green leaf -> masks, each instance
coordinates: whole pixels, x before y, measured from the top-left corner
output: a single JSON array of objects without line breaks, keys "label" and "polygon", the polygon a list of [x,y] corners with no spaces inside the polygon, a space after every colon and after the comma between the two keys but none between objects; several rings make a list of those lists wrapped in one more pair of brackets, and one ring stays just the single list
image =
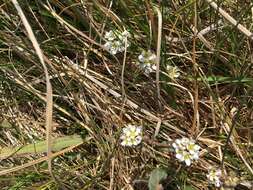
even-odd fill
[{"label": "green leaf", "polygon": [[[1,149],[0,152],[0,158],[5,158],[14,154],[19,156],[25,154],[32,154],[43,153],[47,151],[47,146],[46,141],[40,141],[33,144],[23,145],[25,146],[10,147],[6,147]],[[80,136],[76,135],[72,135],[74,136],[70,136],[60,137],[53,140],[52,151],[58,151],[65,148],[72,146],[78,145],[82,143],[83,141],[83,140]]]},{"label": "green leaf", "polygon": [[0,125],[0,129],[1,127],[4,128],[11,128],[12,126],[7,120],[3,120],[1,124]]},{"label": "green leaf", "polygon": [[186,186],[185,185],[184,190],[196,190],[191,186]]},{"label": "green leaf", "polygon": [[167,173],[165,169],[157,168],[155,169],[151,172],[148,185],[149,189],[150,190],[157,190],[158,187],[161,181],[162,180],[167,178]]}]

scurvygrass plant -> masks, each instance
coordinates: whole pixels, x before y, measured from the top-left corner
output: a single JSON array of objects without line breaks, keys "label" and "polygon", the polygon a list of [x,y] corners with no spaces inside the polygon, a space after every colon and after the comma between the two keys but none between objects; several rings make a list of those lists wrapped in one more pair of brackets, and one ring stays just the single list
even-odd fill
[{"label": "scurvygrass plant", "polygon": [[216,186],[217,187],[221,187],[222,184],[221,179],[222,173],[220,169],[215,169],[217,168],[210,167],[208,170],[207,178],[209,183],[210,183]]},{"label": "scurvygrass plant", "polygon": [[123,52],[125,51],[125,47],[129,47],[130,45],[129,41],[127,41],[127,38],[130,38],[131,36],[129,32],[127,31],[121,32],[117,30],[113,31],[113,30],[108,31],[110,32],[106,32],[104,38],[107,40],[105,44],[104,45],[105,48],[113,55],[117,54],[119,52]]},{"label": "scurvygrass plant", "polygon": [[120,138],[121,140],[121,145],[124,146],[135,146],[141,143],[142,137],[142,128],[141,126],[127,125],[128,126],[124,127]]},{"label": "scurvygrass plant", "polygon": [[190,166],[193,161],[199,159],[199,154],[200,146],[194,143],[196,142],[192,139],[191,139],[184,137],[180,139],[176,139],[174,143],[172,145],[175,150],[176,157],[179,161],[184,162],[188,166]]},{"label": "scurvygrass plant", "polygon": [[143,73],[149,74],[156,71],[156,59],[157,59],[156,55],[149,50],[147,51],[143,50],[141,54],[138,57],[138,62],[139,60],[138,64],[140,68],[145,72]]},{"label": "scurvygrass plant", "polygon": [[[252,1],[225,1],[213,0],[191,1],[174,0],[168,1],[128,0],[83,0],[53,1],[11,0],[0,2],[0,161],[0,189],[82,189],[86,190],[97,189],[105,190],[109,189],[136,190],[145,188],[151,190],[165,189],[178,190],[242,189],[248,190],[252,189],[252,109],[253,74],[252,61]],[[58,138],[63,146],[54,149]],[[37,151],[37,145],[43,142],[43,148]]]}]

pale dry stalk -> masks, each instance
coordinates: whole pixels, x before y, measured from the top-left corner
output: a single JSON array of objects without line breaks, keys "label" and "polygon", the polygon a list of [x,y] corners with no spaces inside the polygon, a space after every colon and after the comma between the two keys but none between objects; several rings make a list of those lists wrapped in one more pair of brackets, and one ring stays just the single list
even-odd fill
[{"label": "pale dry stalk", "polygon": [[12,0],[12,2],[16,9],[18,13],[27,32],[29,38],[42,65],[44,70],[46,81],[46,124],[45,122],[47,132],[46,136],[47,146],[47,155],[48,167],[49,171],[53,178],[52,165],[51,161],[52,159],[52,122],[53,104],[52,87],[50,81],[48,70],[43,58],[43,53],[35,36],[32,29],[17,0]]}]

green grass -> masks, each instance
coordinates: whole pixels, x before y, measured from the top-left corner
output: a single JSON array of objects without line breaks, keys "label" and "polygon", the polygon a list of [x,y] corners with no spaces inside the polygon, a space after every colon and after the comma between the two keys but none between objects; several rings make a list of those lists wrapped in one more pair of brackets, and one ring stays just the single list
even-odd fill
[{"label": "green grass", "polygon": [[[43,51],[46,65],[50,75],[53,92],[53,131],[52,136],[56,139],[62,139],[60,147],[54,150],[53,169],[54,179],[50,176],[46,160],[0,176],[0,189],[102,189],[138,189],[136,182],[147,184],[151,171],[158,167],[165,168],[169,175],[168,179],[162,182],[166,189],[216,189],[212,186],[208,187],[206,176],[209,166],[222,167],[227,174],[223,176],[223,181],[226,186],[231,172],[240,179],[235,186],[244,181],[252,184],[252,140],[253,76],[251,40],[225,19],[205,1],[178,1],[123,0],[113,1],[92,0],[88,1],[75,0],[59,1],[41,1],[18,1]],[[5,157],[2,151],[20,147],[28,148],[30,144],[39,141],[44,143],[40,154],[31,154],[31,149],[23,151],[21,157],[18,151],[6,159],[0,160],[0,173],[29,162],[33,162],[45,155],[46,141],[45,116],[46,102],[43,98],[46,94],[46,86],[44,72],[23,25],[11,1],[0,2],[0,150],[0,158]],[[138,55],[144,50],[152,50],[155,54],[157,47],[158,18],[154,7],[159,7],[163,17],[160,70],[166,73],[166,65],[177,66],[180,70],[180,77],[172,79],[160,72],[161,101],[159,105],[157,97],[156,76],[154,72],[147,76],[138,66]],[[174,140],[183,136],[195,138],[203,151],[199,160],[188,167],[176,160],[168,138]],[[122,69],[124,52],[112,55],[103,48],[105,42],[104,33],[115,29],[123,31],[125,27],[131,34],[130,45],[127,49],[124,74],[124,86],[126,97],[118,97],[122,93]],[[226,12],[248,29],[252,30],[252,3],[241,1],[216,1]],[[128,124],[143,125],[143,142],[138,147],[128,148],[120,146],[120,135],[123,127]],[[200,31],[221,20],[221,27],[212,30],[203,35],[206,42],[197,37],[194,50],[194,33],[192,29],[196,13],[198,18],[196,28]],[[72,148],[64,139],[71,135],[82,136],[84,144]],[[160,118],[162,122],[158,134],[154,137],[158,122],[156,118]],[[82,71],[72,68],[74,62]],[[133,107],[134,102],[139,108]],[[192,102],[192,97],[198,104]],[[237,109],[237,114],[231,112]],[[230,127],[227,131],[224,125]]]}]

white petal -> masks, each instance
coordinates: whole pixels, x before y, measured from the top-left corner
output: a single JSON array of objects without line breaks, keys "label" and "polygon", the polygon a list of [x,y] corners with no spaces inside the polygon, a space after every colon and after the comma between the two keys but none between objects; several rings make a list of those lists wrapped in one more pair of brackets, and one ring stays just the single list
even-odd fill
[{"label": "white petal", "polygon": [[180,139],[176,139],[175,141],[177,144],[181,144],[181,140]]},{"label": "white petal", "polygon": [[174,75],[174,78],[178,78],[180,75],[179,71],[178,73],[177,71]]},{"label": "white petal", "polygon": [[143,54],[141,54],[138,56],[138,60],[141,62],[144,62],[145,60]]},{"label": "white petal", "polygon": [[104,45],[105,49],[108,50],[111,48],[112,44],[111,42],[106,42]]},{"label": "white petal", "polygon": [[129,129],[128,127],[124,127],[123,129],[123,133],[127,134],[126,133],[130,130]]},{"label": "white petal", "polygon": [[121,143],[122,146],[126,146],[126,141],[124,139]]},{"label": "white petal", "polygon": [[118,48],[114,46],[112,46],[109,51],[110,51],[110,53],[114,55],[118,52]]},{"label": "white petal", "polygon": [[195,145],[194,148],[194,150],[200,150],[201,147],[199,145]]},{"label": "white petal", "polygon": [[136,127],[136,131],[139,135],[142,131],[142,127],[140,126],[138,127]]},{"label": "white petal", "polygon": [[113,31],[112,30],[110,31],[105,33],[105,38],[110,41],[113,41],[116,37]]},{"label": "white petal", "polygon": [[144,67],[145,71],[146,74],[150,74],[152,71],[150,64],[145,64],[145,69]]},{"label": "white petal", "polygon": [[189,150],[188,148],[189,153],[193,155],[195,154],[195,151],[193,150]]},{"label": "white petal", "polygon": [[190,159],[186,159],[185,162],[187,166],[190,166],[191,164],[191,160]]},{"label": "white petal", "polygon": [[167,65],[166,68],[166,70],[171,70],[172,66],[171,65]]},{"label": "white petal", "polygon": [[199,157],[198,153],[196,153],[192,155],[192,158],[196,160],[200,159],[199,158]]},{"label": "white petal", "polygon": [[178,147],[179,146],[175,143],[173,143],[172,145],[176,150]]},{"label": "white petal", "polygon": [[156,61],[156,55],[155,54],[151,54],[148,59],[149,61],[154,62]]},{"label": "white petal", "polygon": [[181,141],[181,143],[185,146],[187,146],[188,145],[190,140],[188,138],[184,137],[183,137]]},{"label": "white petal", "polygon": [[221,176],[221,174],[222,174],[220,169],[218,169],[217,171],[216,169],[216,174],[217,176]]},{"label": "white petal", "polygon": [[120,52],[124,52],[125,51],[125,47],[123,46],[122,46],[118,48],[119,53]]},{"label": "white petal", "polygon": [[215,180],[215,185],[216,187],[220,187],[221,185],[221,184],[220,180],[216,181]]},{"label": "white petal", "polygon": [[211,180],[211,178],[210,174],[207,174],[206,176],[208,180]]},{"label": "white petal", "polygon": [[120,137],[120,139],[124,140],[126,138],[125,134],[122,134]]},{"label": "white petal", "polygon": [[141,136],[137,136],[135,139],[135,141],[134,145],[137,145],[141,143],[142,137]]},{"label": "white petal", "polygon": [[156,65],[154,64],[153,63],[151,67],[155,72],[156,69]]},{"label": "white petal", "polygon": [[176,158],[180,160],[181,161],[183,161],[183,155],[179,153],[177,155],[176,153]]},{"label": "white petal", "polygon": [[130,125],[129,128],[129,129],[131,132],[135,132],[136,131],[136,127],[134,125]]}]

